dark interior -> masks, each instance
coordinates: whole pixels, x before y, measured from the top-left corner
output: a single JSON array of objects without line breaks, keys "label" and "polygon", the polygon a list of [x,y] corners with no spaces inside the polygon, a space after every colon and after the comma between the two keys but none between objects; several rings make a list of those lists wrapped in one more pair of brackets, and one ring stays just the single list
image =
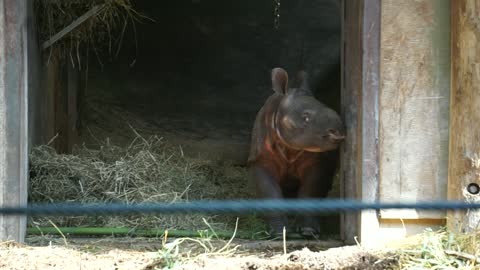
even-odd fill
[{"label": "dark interior", "polygon": [[[135,0],[135,9],[155,21],[145,20],[133,29],[131,24],[127,27],[119,53],[115,56],[117,47],[112,46],[113,54],[90,52],[85,114],[81,131],[83,139],[87,144],[108,137],[113,141],[128,143],[135,134],[125,126],[130,125],[143,135],[157,135],[165,137],[171,143],[181,145],[185,154],[220,159],[244,166],[249,152],[251,131],[256,114],[272,91],[270,73],[272,68],[278,66],[285,68],[292,75],[302,67],[309,73],[311,89],[319,100],[338,111],[340,106],[340,8],[338,0],[280,0],[279,27],[275,27],[275,1],[246,0],[242,1],[206,0],[155,1],[147,0]],[[332,232],[338,233],[338,216],[327,221]],[[339,197],[338,178],[334,184],[333,197]]]},{"label": "dark interior", "polygon": [[[274,16],[276,3],[272,1],[247,0],[243,1],[207,0],[152,1],[148,0],[135,0],[135,9],[155,21],[146,20],[136,24],[135,32],[130,23],[127,28],[117,57],[115,57],[117,46],[112,46],[113,55],[90,52],[87,103],[101,102],[100,106],[112,104],[145,121],[149,132],[172,138],[185,145],[185,151],[192,153],[213,151],[217,155],[238,163],[246,160],[251,130],[255,116],[265,100],[272,92],[271,87],[270,72],[273,67],[282,66],[292,75],[303,66],[310,74],[311,84],[317,98],[338,111],[340,100],[340,26],[339,3],[335,0],[280,0],[279,27],[275,28]],[[83,134],[88,135],[85,129],[94,125],[100,126],[110,138],[122,136],[113,124],[107,124],[90,112],[83,126]]]}]

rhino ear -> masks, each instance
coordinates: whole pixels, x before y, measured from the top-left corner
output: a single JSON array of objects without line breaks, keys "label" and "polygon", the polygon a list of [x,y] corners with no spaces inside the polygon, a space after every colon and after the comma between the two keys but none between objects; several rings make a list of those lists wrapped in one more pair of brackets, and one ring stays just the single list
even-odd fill
[{"label": "rhino ear", "polygon": [[288,76],[287,72],[283,69],[279,67],[275,67],[277,68],[272,69],[271,75],[272,81],[272,87],[274,91],[280,94],[286,94],[288,87]]},{"label": "rhino ear", "polygon": [[310,87],[308,83],[308,73],[304,72],[306,71],[301,70],[296,74],[295,81],[295,88],[298,88],[300,92],[302,92],[311,94]]},{"label": "rhino ear", "polygon": [[299,88],[304,89],[309,89],[308,80],[308,75],[305,71],[301,70],[303,71],[299,71],[296,75],[295,81],[295,85]]}]

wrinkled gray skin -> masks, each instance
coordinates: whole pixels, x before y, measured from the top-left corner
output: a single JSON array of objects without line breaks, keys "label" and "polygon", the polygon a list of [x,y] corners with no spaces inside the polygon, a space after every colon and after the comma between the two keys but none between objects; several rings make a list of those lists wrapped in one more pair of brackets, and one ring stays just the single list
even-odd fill
[{"label": "wrinkled gray skin", "polygon": [[303,150],[311,152],[323,152],[333,150],[338,147],[338,142],[344,138],[341,134],[343,129],[341,120],[335,111],[327,107],[316,99],[308,88],[306,74],[301,71],[297,74],[296,82],[300,86],[297,88],[292,88],[287,90],[288,76],[286,72],[280,68],[275,68],[272,72],[272,82],[274,91],[284,94],[284,97],[279,104],[275,121],[279,134],[290,149]]},{"label": "wrinkled gray skin", "polygon": [[[337,113],[315,99],[308,86],[306,73],[302,71],[298,72],[292,88],[288,88],[288,73],[281,68],[273,68],[272,73],[272,85],[274,92],[267,100],[257,115],[252,134],[252,142],[249,159],[249,167],[256,181],[257,197],[262,198],[280,199],[285,198],[321,198],[326,196],[331,187],[338,160],[338,153],[337,148],[344,138],[344,132],[342,123]],[[319,231],[319,217],[303,215],[299,230],[305,236],[315,236]],[[274,214],[266,217],[274,234],[281,235],[285,226],[290,232],[286,216]]]}]

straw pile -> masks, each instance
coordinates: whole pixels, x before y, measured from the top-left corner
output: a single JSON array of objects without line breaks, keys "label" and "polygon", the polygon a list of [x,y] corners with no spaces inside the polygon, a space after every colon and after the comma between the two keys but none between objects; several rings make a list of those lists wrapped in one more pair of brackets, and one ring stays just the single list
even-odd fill
[{"label": "straw pile", "polygon": [[444,230],[434,231],[428,229],[423,234],[419,242],[409,247],[405,247],[398,251],[401,269],[480,269],[480,243],[478,240],[480,237],[480,231],[469,233],[458,234]]},{"label": "straw pile", "polygon": [[[182,155],[180,150],[173,149],[161,138],[153,136],[148,138],[137,137],[131,144],[125,147],[120,147],[110,144],[108,140],[97,150],[82,148],[76,149],[72,155],[58,155],[50,146],[41,146],[33,149],[30,158],[30,171],[31,175],[29,192],[30,202],[78,202],[82,203],[111,202],[139,203],[150,202],[178,202],[205,199],[226,199],[249,198],[253,196],[248,188],[247,173],[245,169],[220,162],[188,158]],[[143,215],[131,215],[129,216],[67,217],[50,219],[58,226],[97,226],[138,227],[160,229],[181,229],[194,230],[206,227],[203,218],[216,229],[233,228],[235,217],[231,216],[170,215],[163,216]],[[31,222],[40,226],[52,226],[47,218],[36,218]]]},{"label": "straw pile", "polygon": [[44,42],[50,39],[51,37],[64,29],[73,22],[96,6],[101,7],[100,11],[81,24],[57,42],[52,45],[49,49],[53,51],[58,52],[60,56],[71,60],[73,64],[78,63],[80,66],[81,52],[82,48],[93,48],[94,53],[98,56],[100,50],[107,49],[110,55],[118,55],[125,31],[129,25],[135,30],[135,24],[148,18],[134,10],[131,0],[35,0],[35,9],[39,39]]}]

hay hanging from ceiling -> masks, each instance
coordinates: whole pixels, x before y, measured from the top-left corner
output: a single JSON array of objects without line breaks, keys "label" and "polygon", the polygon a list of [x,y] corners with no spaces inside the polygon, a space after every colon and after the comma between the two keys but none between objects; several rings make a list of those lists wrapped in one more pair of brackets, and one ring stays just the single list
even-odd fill
[{"label": "hay hanging from ceiling", "polygon": [[72,60],[72,65],[76,61],[80,66],[81,52],[84,48],[92,49],[98,57],[99,51],[107,51],[110,56],[115,56],[119,54],[124,33],[128,27],[132,27],[135,33],[135,24],[143,21],[149,18],[134,10],[132,0],[35,0],[35,9],[39,39],[41,43],[49,40],[56,34],[63,30],[68,26],[73,23],[80,17],[90,11],[95,7],[100,8],[95,14],[69,32],[59,40],[49,47],[50,53],[54,52],[59,54],[62,58],[66,57]]}]

